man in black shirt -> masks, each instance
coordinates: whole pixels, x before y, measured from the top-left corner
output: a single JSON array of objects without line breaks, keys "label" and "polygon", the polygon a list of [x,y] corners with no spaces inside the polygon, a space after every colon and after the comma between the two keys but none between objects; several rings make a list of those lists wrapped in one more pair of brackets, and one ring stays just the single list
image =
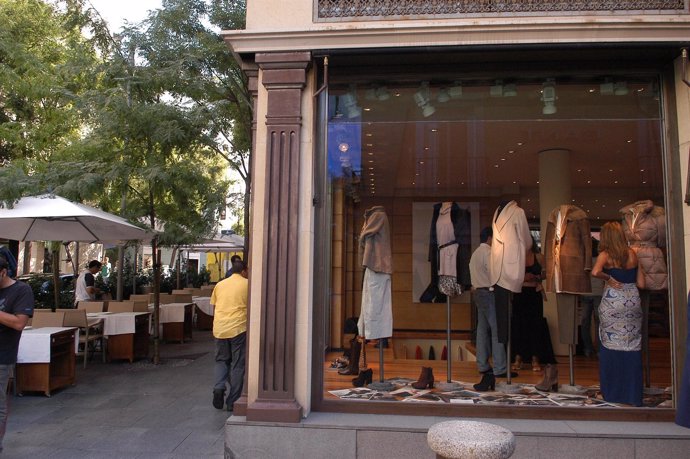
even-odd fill
[{"label": "man in black shirt", "polygon": [[26,325],[28,320],[33,314],[34,300],[33,293],[29,285],[23,282],[18,282],[10,277],[8,271],[9,265],[6,259],[0,256],[0,453],[2,449],[2,442],[6,428],[8,410],[7,397],[7,388],[11,367],[16,363],[20,338],[22,331]]},{"label": "man in black shirt", "polygon": [[95,275],[102,269],[102,264],[97,260],[93,260],[89,262],[87,269],[80,273],[77,279],[75,287],[75,307],[81,301],[94,301],[96,298],[96,294],[100,293],[100,291],[95,285]]}]

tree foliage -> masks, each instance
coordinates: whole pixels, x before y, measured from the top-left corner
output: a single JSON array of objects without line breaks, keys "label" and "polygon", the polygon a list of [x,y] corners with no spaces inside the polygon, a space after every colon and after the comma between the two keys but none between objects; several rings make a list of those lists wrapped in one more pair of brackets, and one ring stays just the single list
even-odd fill
[{"label": "tree foliage", "polygon": [[[88,201],[106,210],[163,231],[159,242],[173,246],[211,235],[228,198],[228,183],[223,177],[227,164],[237,171],[249,189],[248,159],[251,141],[251,108],[243,75],[214,29],[243,27],[244,2],[188,0],[165,0],[162,9],[152,12],[147,20],[113,35],[96,11],[85,0],[64,0],[56,9],[36,0],[0,1],[0,15],[16,17],[19,5],[30,11],[35,5],[38,13],[25,15],[34,22],[21,25],[26,31],[24,41],[16,38],[20,25],[6,27],[0,21],[0,82],[13,81],[15,85],[0,84],[0,127],[14,134],[0,137],[0,150],[11,163],[0,170],[0,198],[10,202],[19,196],[48,190],[78,201]],[[43,43],[35,56],[30,37],[51,37],[61,45],[59,54]],[[26,111],[25,107],[54,107],[55,119],[35,116],[37,109]],[[38,87],[53,88],[45,93],[29,91]],[[10,105],[10,99],[21,100]]]}]

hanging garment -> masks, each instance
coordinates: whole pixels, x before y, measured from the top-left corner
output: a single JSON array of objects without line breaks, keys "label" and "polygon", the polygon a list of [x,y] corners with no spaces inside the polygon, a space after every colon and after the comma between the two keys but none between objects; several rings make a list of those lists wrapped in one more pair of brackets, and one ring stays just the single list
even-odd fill
[{"label": "hanging garment", "polygon": [[545,254],[546,276],[545,290],[549,292],[579,294],[591,294],[592,243],[590,225],[587,215],[582,209],[571,205],[561,205],[553,210],[549,216],[547,223],[545,240],[543,248]]},{"label": "hanging garment", "polygon": [[516,293],[521,291],[525,273],[526,253],[533,243],[524,211],[515,201],[511,201],[504,206],[497,208],[494,214],[492,227],[493,231],[491,250],[490,273],[491,283]]},{"label": "hanging garment", "polygon": [[366,267],[378,273],[383,273],[392,274],[392,261],[391,248],[390,229],[388,219],[384,207],[380,206],[375,206],[365,211],[365,220],[359,238],[359,242],[361,261],[361,266]]},{"label": "hanging garment", "polygon": [[643,272],[645,283],[644,290],[662,290],[668,288],[668,273],[663,249],[666,244],[666,229],[665,212],[662,207],[655,206],[651,200],[642,200],[624,207],[619,211],[623,214],[622,224],[625,235],[629,245],[636,253],[639,267]]},{"label": "hanging garment", "polygon": [[361,311],[358,323],[358,330],[363,331],[365,339],[372,339],[387,338],[392,336],[392,326],[393,322],[392,311],[391,284],[391,275],[386,273],[378,273],[366,267],[364,277],[362,295]]},{"label": "hanging garment", "polygon": [[[443,259],[443,272],[456,278],[455,282],[461,287],[467,288],[471,285],[469,271],[469,262],[471,251],[471,217],[469,211],[462,209],[457,203],[438,203],[434,205],[430,231],[428,259],[430,263],[431,277],[430,286],[425,289],[425,293],[420,297],[420,302],[446,302],[446,296],[437,292],[442,261],[440,255]],[[440,218],[442,221],[440,227],[444,234],[438,235],[439,226],[438,222]],[[455,272],[449,265],[455,260]],[[448,218],[451,225],[447,224]],[[444,207],[444,213],[440,212]],[[452,232],[449,230],[452,224]],[[444,243],[441,239],[447,239]],[[453,292],[453,288],[448,291]]]}]

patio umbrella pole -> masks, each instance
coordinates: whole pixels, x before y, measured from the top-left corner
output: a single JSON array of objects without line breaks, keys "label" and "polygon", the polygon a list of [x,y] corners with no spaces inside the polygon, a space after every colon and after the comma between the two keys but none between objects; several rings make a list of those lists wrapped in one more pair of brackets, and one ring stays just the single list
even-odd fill
[{"label": "patio umbrella pole", "polygon": [[[54,293],[54,303],[52,309],[53,313],[59,307],[60,291],[59,261],[60,249],[59,242],[52,242],[51,245],[52,245],[51,250],[53,256],[52,260],[52,264]],[[57,251],[54,249],[57,245]]]},{"label": "patio umbrella pole", "polygon": [[154,258],[153,262],[154,288],[154,312],[153,316],[154,326],[154,348],[153,363],[157,365],[160,363],[159,334],[159,321],[160,299],[160,262],[161,252],[157,246],[157,238],[154,238],[152,242],[152,255]]},{"label": "patio umbrella pole", "polygon": [[123,270],[124,262],[124,246],[118,245],[117,280],[117,301],[122,301],[123,299],[124,283],[123,274],[124,268]]}]

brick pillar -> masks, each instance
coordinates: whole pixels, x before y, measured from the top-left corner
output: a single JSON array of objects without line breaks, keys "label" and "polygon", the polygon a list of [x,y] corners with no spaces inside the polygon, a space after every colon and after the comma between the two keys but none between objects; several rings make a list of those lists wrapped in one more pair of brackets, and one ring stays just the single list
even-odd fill
[{"label": "brick pillar", "polygon": [[262,82],[267,91],[266,140],[266,162],[265,203],[253,203],[264,208],[263,245],[263,267],[260,306],[260,338],[258,388],[257,400],[247,406],[246,417],[250,421],[300,422],[302,409],[295,399],[295,343],[298,253],[299,164],[301,143],[301,100],[306,81],[306,72],[311,60],[310,52],[288,53],[258,53],[254,60],[262,71]]}]

